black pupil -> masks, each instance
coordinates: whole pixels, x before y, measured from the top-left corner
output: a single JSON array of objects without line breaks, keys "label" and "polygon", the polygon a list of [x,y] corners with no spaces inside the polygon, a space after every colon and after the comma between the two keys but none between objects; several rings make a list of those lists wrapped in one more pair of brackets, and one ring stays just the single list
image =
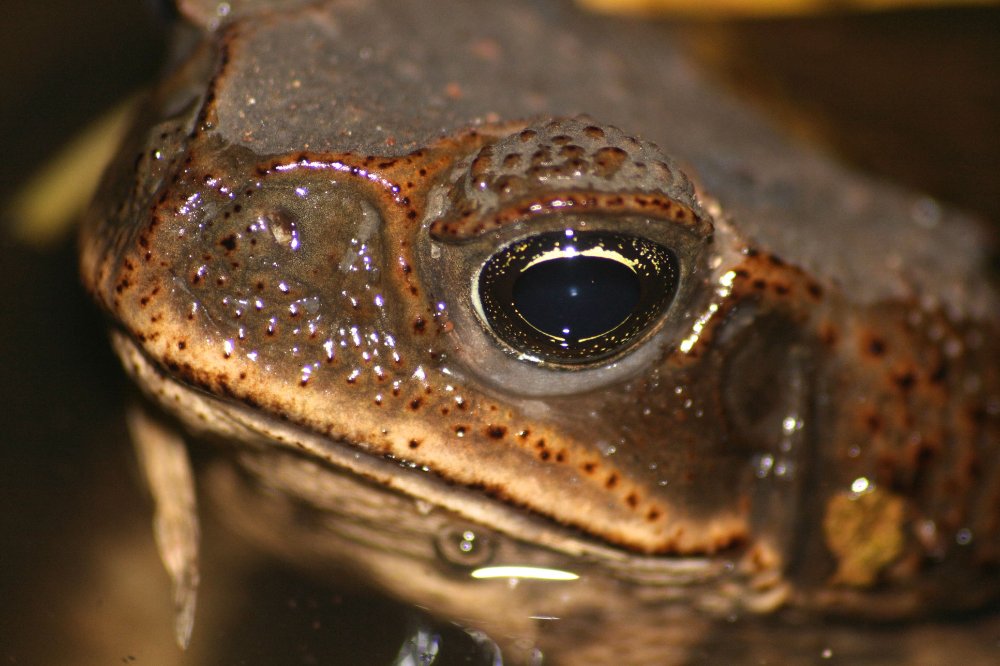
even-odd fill
[{"label": "black pupil", "polygon": [[610,331],[622,323],[634,310],[640,299],[640,284],[638,276],[626,264],[607,258],[576,255],[552,259],[532,265],[518,276],[513,286],[512,295],[514,309],[527,323],[544,333],[571,343]]},{"label": "black pupil", "polygon": [[501,247],[483,264],[477,283],[477,311],[482,321],[496,336],[529,361],[574,366],[591,364],[624,352],[656,323],[667,310],[678,287],[678,262],[673,250],[645,237],[613,232],[566,229],[536,234]]}]

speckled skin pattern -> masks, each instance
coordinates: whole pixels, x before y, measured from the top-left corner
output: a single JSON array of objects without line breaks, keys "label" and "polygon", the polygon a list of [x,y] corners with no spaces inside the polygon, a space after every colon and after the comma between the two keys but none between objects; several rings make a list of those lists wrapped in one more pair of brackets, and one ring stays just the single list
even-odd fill
[{"label": "speckled skin pattern", "polygon": [[[82,246],[83,280],[111,318],[125,363],[152,396],[200,432],[232,432],[178,406],[197,398],[260,416],[247,450],[291,451],[333,478],[357,459],[374,487],[386,485],[525,543],[610,566],[637,588],[638,572],[683,562],[722,567],[742,581],[734,597],[772,594],[760,609],[788,606],[890,618],[976,606],[995,598],[1000,580],[1000,382],[997,291],[985,276],[986,240],[973,223],[904,192],[862,179],[788,142],[703,80],[657,29],[576,16],[562,4],[371,2],[265,8],[237,3],[222,25],[210,25],[157,89],[85,223]],[[678,293],[662,320],[636,344],[597,365],[569,371],[520,360],[487,330],[469,304],[474,275],[493,251],[516,239],[564,227],[641,234],[675,250],[681,267]],[[843,553],[875,543],[886,556],[854,561]],[[192,22],[210,14],[193,1],[182,5]]]}]

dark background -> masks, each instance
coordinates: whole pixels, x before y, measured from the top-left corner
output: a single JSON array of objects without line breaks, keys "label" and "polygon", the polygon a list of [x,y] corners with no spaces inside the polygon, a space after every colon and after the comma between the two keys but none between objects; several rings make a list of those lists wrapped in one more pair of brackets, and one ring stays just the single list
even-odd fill
[{"label": "dark background", "polygon": [[[77,285],[73,237],[46,248],[26,247],[0,228],[0,660],[6,664],[180,663],[172,640],[168,585],[153,548],[148,501],[139,489],[122,422],[122,404],[129,391],[106,344],[101,320]],[[684,37],[709,69],[796,132],[862,168],[977,213],[997,228],[1000,218],[1000,9],[936,10],[759,21],[685,24]],[[98,3],[4,0],[0,39],[0,201],[77,130],[130,91],[154,78],[164,49],[164,24],[147,1],[117,0]],[[376,663],[394,656],[410,616],[375,596],[321,588],[274,563],[261,561],[206,527],[205,583],[200,620],[223,604],[232,604],[229,624],[197,624],[192,658],[226,655],[222,663],[331,663]],[[252,585],[226,589],[227,576],[213,576],[213,569],[245,572]]]}]

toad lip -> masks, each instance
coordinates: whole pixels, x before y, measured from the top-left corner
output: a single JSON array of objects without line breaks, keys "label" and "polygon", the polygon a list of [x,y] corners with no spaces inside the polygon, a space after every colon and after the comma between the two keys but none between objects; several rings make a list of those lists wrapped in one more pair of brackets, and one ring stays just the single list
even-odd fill
[{"label": "toad lip", "polygon": [[[348,472],[355,478],[367,481],[366,490],[380,497],[398,491],[416,506],[425,503],[454,514],[457,518],[488,526],[533,552],[533,557],[543,563],[554,557],[556,568],[569,568],[589,577],[597,576],[647,586],[646,599],[662,598],[674,602],[685,599],[715,615],[739,611],[768,612],[786,603],[792,592],[791,586],[771,569],[761,569],[752,563],[760,558],[760,547],[749,550],[740,548],[710,556],[643,555],[626,552],[556,524],[545,518],[448,482],[425,469],[419,469],[395,459],[366,453],[350,442],[327,439],[286,421],[275,419],[236,401],[226,400],[182,382],[159,368],[128,335],[112,330],[112,345],[130,374],[149,396],[154,396],[192,432],[234,438],[248,445],[245,453],[253,458],[255,447],[273,451],[277,446],[293,457],[303,456],[318,465]],[[309,505],[313,491],[308,489],[300,499]],[[297,490],[283,486],[282,491],[294,496]],[[262,464],[269,469],[268,456],[262,457]],[[419,522],[419,508],[410,517]],[[366,525],[362,529],[378,529],[378,525]],[[377,496],[372,505],[382,503]]]},{"label": "toad lip", "polygon": [[610,566],[627,577],[630,570],[641,572],[644,579],[688,583],[715,579],[731,569],[734,552],[708,557],[652,556],[636,555],[580,535],[578,531],[560,526],[542,516],[488,497],[474,489],[464,488],[446,480],[426,468],[420,468],[389,456],[370,453],[354,442],[326,438],[285,420],[277,419],[239,401],[223,399],[194,385],[183,382],[163,369],[127,334],[113,329],[111,336],[113,347],[131,376],[149,395],[154,396],[192,431],[268,447],[281,446],[364,478],[376,485],[401,492],[412,498],[443,507],[474,522],[496,526],[511,537],[573,556],[583,557]]}]

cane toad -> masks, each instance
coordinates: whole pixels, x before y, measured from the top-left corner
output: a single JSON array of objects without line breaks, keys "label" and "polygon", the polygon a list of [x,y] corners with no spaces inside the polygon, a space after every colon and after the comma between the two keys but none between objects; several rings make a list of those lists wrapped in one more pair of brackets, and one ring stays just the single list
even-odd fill
[{"label": "cane toad", "polygon": [[[284,520],[299,534],[269,539],[309,560],[341,559],[404,599],[498,634],[537,640],[551,656],[586,643],[583,630],[537,638],[539,617],[634,618],[620,643],[600,633],[605,648],[680,660],[717,619],[794,608],[810,613],[900,619],[942,609],[975,607],[995,598],[1000,577],[1000,380],[997,291],[985,276],[985,236],[972,222],[912,194],[858,176],[788,140],[699,75],[663,29],[577,15],[564,4],[363,1],[179,4],[187,24],[173,69],[156,89],[89,214],[82,235],[83,280],[111,318],[114,347],[145,392],[191,432],[228,441],[239,469],[206,477],[254,514],[246,527],[266,542]],[[194,501],[183,452],[153,444],[141,450],[161,510],[161,545],[178,587],[179,633],[187,641],[197,582]],[[310,520],[275,506],[309,508]],[[572,581],[532,580],[538,572]]]}]

